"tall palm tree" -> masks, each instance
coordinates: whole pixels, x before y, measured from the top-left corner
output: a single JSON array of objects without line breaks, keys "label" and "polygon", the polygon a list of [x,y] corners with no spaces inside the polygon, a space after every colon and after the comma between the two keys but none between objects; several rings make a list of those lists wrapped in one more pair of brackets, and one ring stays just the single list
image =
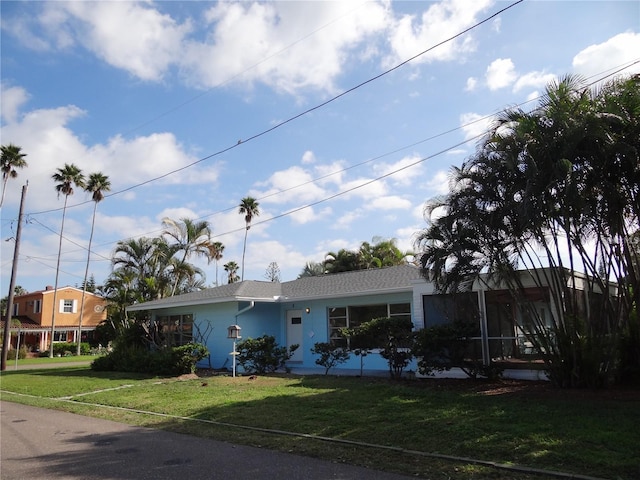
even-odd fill
[{"label": "tall palm tree", "polygon": [[244,215],[246,227],[245,233],[243,250],[242,263],[241,280],[244,280],[245,254],[246,250],[247,236],[250,226],[252,220],[254,216],[259,216],[260,213],[259,208],[259,204],[254,198],[250,197],[246,197],[241,200],[239,207],[239,214]]},{"label": "tall palm tree", "polygon": [[237,275],[238,266],[236,262],[232,261],[230,261],[224,265],[224,269],[228,274],[228,284],[236,283],[239,279]]},{"label": "tall palm tree", "polygon": [[84,177],[80,168],[73,164],[65,164],[64,168],[58,168],[56,172],[52,175],[52,179],[57,183],[55,187],[59,197],[62,193],[64,196],[64,202],[61,227],[59,238],[59,248],[57,260],[52,312],[51,329],[51,335],[49,353],[49,357],[53,359],[53,347],[55,328],[55,315],[57,308],[57,293],[62,242],[65,219],[68,197],[74,193],[74,186],[80,188],[84,187]]},{"label": "tall palm tree", "polygon": [[217,286],[219,285],[218,278],[218,264],[219,260],[221,260],[223,256],[224,246],[221,242],[212,242],[209,246],[209,261],[215,261],[215,270],[216,274],[215,281],[215,285]]},{"label": "tall palm tree", "polygon": [[[183,253],[180,263],[185,263],[188,258],[192,255],[208,257],[210,253],[209,247],[211,242],[211,229],[207,221],[195,221],[188,218],[183,218],[179,222],[166,217],[162,222],[165,229],[163,233],[175,241],[172,245],[177,252],[182,251]],[[175,277],[174,284],[171,295],[173,296],[182,277],[178,273]]]},{"label": "tall palm tree", "polygon": [[84,277],[82,297],[81,298],[80,317],[79,321],[77,343],[77,355],[81,355],[81,330],[84,313],[84,307],[88,273],[91,253],[91,249],[95,223],[97,204],[104,199],[104,192],[109,192],[111,186],[108,177],[101,173],[91,173],[85,187],[85,191],[91,193],[94,204],[92,219],[89,242],[87,252],[87,259]]},{"label": "tall palm tree", "polygon": [[18,174],[16,169],[26,167],[27,163],[24,158],[28,155],[21,152],[21,147],[11,144],[1,146],[1,166],[3,181],[3,186],[2,195],[0,199],[0,208],[2,207],[5,197],[7,183],[9,178],[16,178]]}]

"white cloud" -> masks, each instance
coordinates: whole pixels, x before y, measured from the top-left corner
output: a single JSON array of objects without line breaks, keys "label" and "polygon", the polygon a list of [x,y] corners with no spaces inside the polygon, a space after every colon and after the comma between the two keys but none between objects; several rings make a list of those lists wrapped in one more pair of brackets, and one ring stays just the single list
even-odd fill
[{"label": "white cloud", "polygon": [[491,125],[493,119],[489,116],[485,116],[475,113],[464,113],[460,115],[460,124],[462,129],[465,134],[465,139],[468,140],[474,138],[487,132]]},{"label": "white cloud", "polygon": [[[413,15],[404,15],[393,25],[390,35],[391,46],[394,54],[393,58],[387,59],[387,64],[393,64],[400,60],[405,60],[414,56],[427,48],[444,41],[477,22],[477,16],[494,3],[490,0],[481,0],[470,2],[463,0],[454,0],[447,2],[427,3],[428,7],[419,18]],[[468,53],[475,51],[476,45],[470,34],[458,39],[451,41],[439,46],[427,54],[417,58],[414,62],[446,61],[456,59]]]},{"label": "white cloud", "polygon": [[301,162],[303,164],[310,164],[315,163],[316,159],[314,153],[311,151],[305,151],[302,157]]},{"label": "white cloud", "polygon": [[313,180],[313,176],[307,171],[301,167],[297,166],[293,166],[288,169],[276,172],[269,177],[266,181],[257,183],[257,187],[266,187],[266,190],[255,190],[255,195],[260,198],[262,203],[271,203],[280,204],[290,202],[295,202],[299,205],[317,200],[323,198],[327,193],[324,189],[318,186]]},{"label": "white cloud", "polygon": [[2,107],[0,111],[2,120],[8,123],[15,123],[18,119],[18,113],[21,107],[26,103],[29,98],[29,95],[24,88],[18,87],[9,87],[2,84],[0,91],[1,92],[0,103]]},{"label": "white cloud", "polygon": [[318,2],[234,3],[219,2],[204,15],[211,33],[205,43],[191,41],[184,52],[181,63],[186,79],[204,88],[216,86],[234,77],[247,85],[259,81],[281,91],[292,93],[301,88],[332,90],[335,77],[340,74],[353,48],[360,45],[371,35],[385,29],[387,9],[384,3],[366,2],[354,8],[351,2]]},{"label": "white cloud", "polygon": [[556,75],[549,73],[533,71],[520,76],[515,82],[513,88],[513,92],[518,92],[521,90],[529,88],[538,89],[543,89],[550,83],[557,79]]},{"label": "white cloud", "polygon": [[393,195],[391,196],[386,196],[374,199],[367,204],[367,209],[380,210],[378,211],[395,210],[400,209],[404,210],[408,210],[411,206],[411,202],[408,200],[398,196]]},{"label": "white cloud", "polygon": [[[110,65],[123,69],[143,80],[159,81],[169,67],[180,58],[183,39],[192,30],[189,22],[178,24],[169,16],[162,14],[148,4],[133,2],[51,2],[48,7],[49,13],[61,8],[69,17],[64,26],[76,35],[75,42],[89,49]],[[61,21],[66,19],[61,14],[58,21],[51,24],[62,28]]]},{"label": "white cloud", "polygon": [[[440,195],[445,194],[449,192],[449,173],[446,171],[440,170],[431,178],[427,185],[433,191],[435,195]],[[424,211],[423,210],[424,206],[420,206],[420,212]],[[420,215],[422,218],[422,213]]]},{"label": "white cloud", "polygon": [[[614,69],[629,63],[634,60],[637,60],[640,49],[640,33],[626,32],[617,35],[602,43],[592,45],[584,49],[575,56],[572,63],[575,72],[586,77],[601,74],[608,69]],[[637,64],[623,72],[626,74],[636,73],[640,72],[640,65]]]},{"label": "white cloud", "polygon": [[486,71],[485,77],[488,88],[493,91],[502,88],[507,87],[517,80],[517,75],[515,71],[515,67],[511,59],[504,59],[500,58],[493,61],[488,67]]},{"label": "white cloud", "polygon": [[391,181],[404,186],[410,185],[420,177],[423,166],[423,163],[419,163],[421,157],[414,155],[415,156],[405,157],[394,163],[388,164],[382,163],[374,166],[374,172],[377,178],[378,177],[386,175],[391,175],[384,179],[387,181]]},{"label": "white cloud", "polygon": [[477,85],[477,79],[474,77],[469,77],[466,82],[465,89],[465,91],[474,91]]}]

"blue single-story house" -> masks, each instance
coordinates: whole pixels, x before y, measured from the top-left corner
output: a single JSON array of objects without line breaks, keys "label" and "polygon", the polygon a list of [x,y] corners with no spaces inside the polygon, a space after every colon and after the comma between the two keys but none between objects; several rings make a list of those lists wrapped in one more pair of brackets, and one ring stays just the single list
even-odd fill
[{"label": "blue single-story house", "polygon": [[[233,342],[228,336],[228,326],[239,325],[242,339],[272,335],[281,346],[300,345],[286,366],[293,372],[325,372],[315,363],[316,357],[310,350],[318,342],[341,342],[339,328],[355,326],[376,317],[411,318],[415,330],[448,321],[456,315],[466,315],[470,304],[476,318],[481,311],[478,354],[486,364],[497,359],[516,359],[530,348],[519,331],[519,314],[510,304],[510,298],[505,290],[489,290],[479,285],[466,294],[467,301],[435,293],[432,283],[426,281],[418,268],[411,264],[392,267],[354,271],[320,276],[306,277],[282,283],[248,280],[190,293],[129,306],[128,311],[147,311],[151,321],[158,322],[165,334],[171,336],[173,344],[182,344],[195,340],[206,344],[211,353],[210,366],[216,369],[225,368],[231,369]],[[366,357],[364,367],[367,374],[388,374],[388,366],[384,359],[374,354]],[[331,371],[336,374],[350,374],[360,371],[360,358],[354,355],[348,362]],[[538,301],[542,310],[550,308],[548,297],[537,287],[531,287],[531,301]]]}]

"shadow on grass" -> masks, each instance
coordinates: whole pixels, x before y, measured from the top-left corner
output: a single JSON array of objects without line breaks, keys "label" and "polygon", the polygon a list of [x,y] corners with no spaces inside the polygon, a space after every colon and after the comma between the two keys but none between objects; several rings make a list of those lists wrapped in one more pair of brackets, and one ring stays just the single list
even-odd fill
[{"label": "shadow on grass", "polygon": [[[554,390],[544,400],[540,395],[527,397],[528,385],[519,390],[514,382],[494,383],[471,381],[465,385],[435,381],[427,385],[376,378],[259,376],[220,380],[201,378],[178,382],[172,381],[148,387],[147,395],[156,395],[163,399],[162,411],[169,409],[179,416],[198,419],[203,422],[186,422],[182,419],[150,418],[147,426],[247,444],[289,449],[305,454],[340,461],[350,461],[355,456],[357,463],[375,468],[395,469],[394,462],[403,464],[398,470],[411,474],[433,474],[428,465],[434,460],[426,457],[401,455],[389,449],[365,448],[356,453],[357,447],[312,441],[302,435],[325,437],[403,449],[457,456],[609,478],[614,474],[622,479],[636,478],[640,468],[640,462],[634,452],[637,447],[635,427],[640,420],[640,414],[634,403],[586,398],[576,405],[575,398]],[[135,402],[136,392],[118,392],[118,405]],[[266,396],[256,396],[261,387],[270,388],[279,380],[287,383]],[[510,473],[503,478],[528,478]],[[301,436],[284,435],[280,432],[296,432]],[[451,464],[451,478],[455,478],[454,468]],[[240,429],[225,424],[244,426]],[[210,399],[218,396],[217,404]]]}]

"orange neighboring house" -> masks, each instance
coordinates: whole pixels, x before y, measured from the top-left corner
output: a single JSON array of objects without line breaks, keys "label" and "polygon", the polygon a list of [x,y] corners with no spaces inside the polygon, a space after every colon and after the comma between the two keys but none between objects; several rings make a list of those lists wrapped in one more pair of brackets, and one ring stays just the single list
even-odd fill
[{"label": "orange neighboring house", "polygon": [[[54,342],[76,342],[78,338],[78,329],[80,318],[80,309],[82,301],[82,290],[77,288],[68,286],[58,288],[55,307],[54,303],[54,287],[47,286],[45,290],[28,293],[14,297],[12,319],[20,320],[20,325],[11,325],[11,348],[16,348],[18,330],[20,334],[19,346],[26,345],[31,351],[43,351],[48,350],[50,342],[53,309],[55,308],[55,317]],[[85,291],[84,306],[84,314],[82,318],[81,337],[82,342],[90,341],[97,325],[107,319],[106,300],[98,295]]]}]

